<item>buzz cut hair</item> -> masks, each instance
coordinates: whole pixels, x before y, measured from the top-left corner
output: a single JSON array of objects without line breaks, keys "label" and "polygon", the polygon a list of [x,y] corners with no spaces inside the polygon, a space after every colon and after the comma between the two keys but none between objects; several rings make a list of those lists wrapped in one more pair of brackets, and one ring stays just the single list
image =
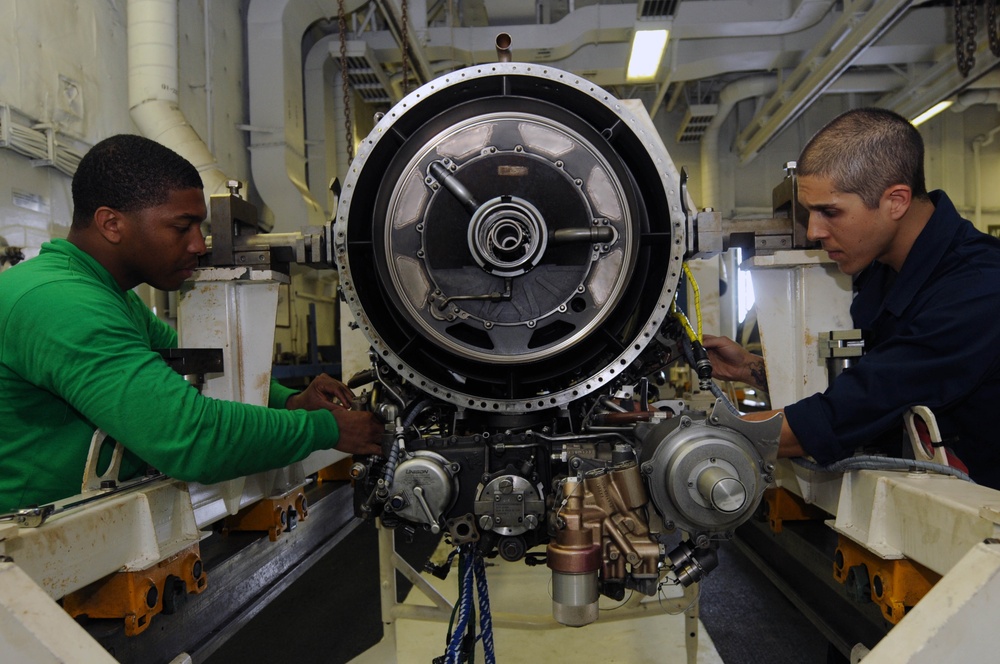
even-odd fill
[{"label": "buzz cut hair", "polygon": [[72,179],[73,218],[71,227],[81,229],[89,226],[97,209],[104,206],[123,212],[133,212],[163,204],[167,201],[172,191],[192,188],[203,189],[203,183],[197,170],[189,161],[172,150],[151,139],[131,134],[119,134],[100,141],[89,150],[81,160]]},{"label": "buzz cut hair", "polygon": [[797,163],[798,176],[826,176],[840,192],[857,194],[868,209],[877,208],[883,194],[889,187],[902,184],[910,187],[914,199],[924,199],[928,197],[925,184],[923,140],[915,126],[897,113],[882,108],[860,108],[843,113],[824,126],[805,146]]}]

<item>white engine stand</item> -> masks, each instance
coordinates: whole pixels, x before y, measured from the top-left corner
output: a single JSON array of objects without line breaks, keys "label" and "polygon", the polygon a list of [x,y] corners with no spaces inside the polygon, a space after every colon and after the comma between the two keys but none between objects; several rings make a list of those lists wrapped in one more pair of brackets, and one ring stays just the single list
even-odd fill
[{"label": "white engine stand", "polygon": [[769,392],[772,407],[779,408],[826,389],[828,382],[826,364],[819,356],[818,335],[828,331],[850,329],[853,325],[849,310],[852,298],[851,278],[840,272],[821,250],[788,250],[769,255],[757,255],[743,265],[751,270],[762,346],[766,357]]},{"label": "white engine stand", "polygon": [[[834,530],[884,559],[908,558],[944,576],[863,660],[865,664],[906,662],[927,664],[948,661],[994,661],[1000,648],[1000,636],[991,624],[1000,605],[1000,544],[995,538],[1000,537],[1000,492],[954,478],[926,473],[864,470],[841,473],[815,472],[781,459],[776,470],[777,484],[834,516],[826,523]],[[779,408],[826,389],[829,378],[824,360],[819,356],[819,334],[854,327],[848,311],[852,297],[851,282],[819,251],[782,251],[770,256],[758,256],[747,262],[753,277],[762,344],[765,353],[772,406]]]},{"label": "white engine stand", "polygon": [[[414,568],[395,551],[394,529],[385,528],[378,521],[380,588],[384,636],[378,647],[378,662],[395,662],[398,644],[396,631],[397,621],[405,619],[436,622],[447,626],[452,615],[453,603],[446,598]],[[686,664],[697,664],[699,622],[698,599],[698,583],[685,588],[682,595],[659,600],[633,592],[630,598],[613,611],[602,612],[599,622],[604,623],[661,615],[665,610],[684,614]],[[496,611],[492,611],[493,627],[532,631],[543,631],[569,628],[559,623],[549,614],[544,615]],[[433,605],[429,606],[397,602],[397,571],[413,584]],[[363,655],[354,662],[374,661]],[[546,592],[536,586],[526,592]],[[498,649],[505,647],[502,641],[497,644]],[[518,564],[501,561],[496,564]]]},{"label": "white engine stand", "polygon": [[[242,267],[238,268],[209,268],[200,270],[183,287],[178,319],[179,348],[222,348],[225,373],[207,375],[202,393],[208,397],[266,406],[268,401],[279,284],[289,282],[289,277],[279,272]],[[334,450],[324,450],[287,467],[208,486],[190,482],[189,488],[199,526],[216,521],[264,498],[283,495],[289,488],[302,485],[309,475],[347,456]]]}]

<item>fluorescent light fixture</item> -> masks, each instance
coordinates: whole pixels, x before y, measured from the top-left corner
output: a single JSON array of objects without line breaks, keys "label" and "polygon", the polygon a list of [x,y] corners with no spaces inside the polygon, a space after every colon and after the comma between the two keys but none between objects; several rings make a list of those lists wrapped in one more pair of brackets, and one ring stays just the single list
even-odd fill
[{"label": "fluorescent light fixture", "polygon": [[627,69],[626,79],[630,81],[649,79],[654,78],[659,68],[666,46],[669,32],[665,28],[655,30],[636,30],[633,36],[632,47]]},{"label": "fluorescent light fixture", "polygon": [[915,126],[919,125],[938,114],[950,107],[954,103],[953,100],[946,100],[938,103],[911,120],[911,123]]}]

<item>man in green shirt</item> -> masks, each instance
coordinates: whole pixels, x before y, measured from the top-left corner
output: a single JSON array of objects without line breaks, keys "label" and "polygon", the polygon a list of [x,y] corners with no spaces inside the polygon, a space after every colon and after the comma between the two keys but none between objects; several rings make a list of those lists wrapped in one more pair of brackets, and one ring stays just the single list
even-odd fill
[{"label": "man in green shirt", "polygon": [[349,410],[351,394],[344,384],[323,375],[300,394],[272,382],[268,408],[205,397],[164,362],[155,349],[177,347],[177,333],[153,314],[131,289],[143,282],[161,290],[177,290],[196,268],[198,256],[207,251],[200,227],[206,215],[201,178],[192,164],[167,148],[140,136],[118,135],[97,144],[82,160],[72,182],[74,213],[68,239],[44,243],[38,256],[0,273],[0,512],[53,501],[78,493],[93,431],[100,427],[127,449],[121,475],[138,473],[148,464],[179,480],[212,483],[293,463],[320,449],[336,448],[349,453],[378,454],[383,427],[371,413]]}]

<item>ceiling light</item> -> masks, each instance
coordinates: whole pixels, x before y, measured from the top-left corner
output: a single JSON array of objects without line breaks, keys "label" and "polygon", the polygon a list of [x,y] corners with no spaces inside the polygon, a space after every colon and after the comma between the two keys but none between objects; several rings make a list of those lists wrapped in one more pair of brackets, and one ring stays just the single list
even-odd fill
[{"label": "ceiling light", "polygon": [[646,80],[654,78],[659,68],[665,49],[668,37],[668,30],[659,29],[657,30],[638,30],[634,32],[631,52],[628,64],[626,77],[628,81]]},{"label": "ceiling light", "polygon": [[915,126],[919,125],[943,111],[950,107],[953,104],[953,100],[946,100],[936,104],[917,116],[910,121]]}]

